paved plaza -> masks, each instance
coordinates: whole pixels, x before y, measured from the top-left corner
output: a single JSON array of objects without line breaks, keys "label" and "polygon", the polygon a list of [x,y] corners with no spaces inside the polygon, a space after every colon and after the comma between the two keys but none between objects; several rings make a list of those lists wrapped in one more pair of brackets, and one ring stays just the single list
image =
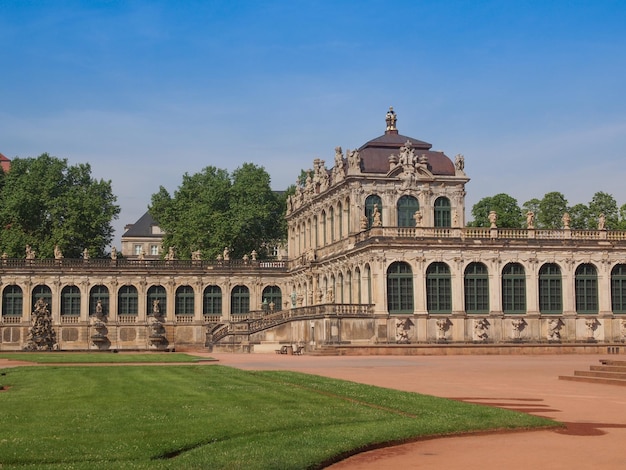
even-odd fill
[{"label": "paved plaza", "polygon": [[626,387],[557,380],[559,375],[572,375],[574,370],[585,370],[603,358],[619,359],[623,356],[592,355],[446,356],[358,356],[338,357],[294,356],[270,354],[235,354],[213,353],[221,364],[249,370],[292,370],[403,390],[515,409],[557,420],[567,424],[566,429],[475,435],[432,439],[374,451],[358,455],[330,467],[334,470],[431,469],[463,470],[480,469],[526,470],[530,468],[555,469],[626,469]]}]

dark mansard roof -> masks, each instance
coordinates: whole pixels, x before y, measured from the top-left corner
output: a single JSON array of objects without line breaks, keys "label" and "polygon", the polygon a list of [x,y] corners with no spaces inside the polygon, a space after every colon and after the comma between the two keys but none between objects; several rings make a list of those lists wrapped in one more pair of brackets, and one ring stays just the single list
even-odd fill
[{"label": "dark mansard roof", "polygon": [[361,160],[362,173],[381,173],[386,174],[389,170],[389,158],[392,154],[398,156],[401,148],[410,140],[416,156],[420,156],[426,154],[428,158],[428,168],[434,175],[455,176],[455,168],[452,160],[442,152],[431,150],[432,144],[399,134],[395,124],[397,119],[394,111],[391,107],[386,117],[387,127],[384,135],[369,141],[358,149]]}]

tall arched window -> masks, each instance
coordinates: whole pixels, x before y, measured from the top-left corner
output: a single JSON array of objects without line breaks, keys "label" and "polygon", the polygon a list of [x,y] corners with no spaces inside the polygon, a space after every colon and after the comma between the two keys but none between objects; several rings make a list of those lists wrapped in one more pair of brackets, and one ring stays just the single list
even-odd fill
[{"label": "tall arched window", "polygon": [[351,217],[350,204],[350,200],[351,199],[347,198],[344,205],[346,213],[346,218],[345,216],[346,222],[346,234],[348,235],[352,232]]},{"label": "tall arched window", "polygon": [[331,243],[335,241],[335,217],[334,208],[330,206],[329,211],[329,215],[328,219],[329,219],[330,240]]},{"label": "tall arched window", "polygon": [[20,286],[14,285],[9,285],[4,288],[2,296],[2,316],[21,317],[23,309],[23,292]]},{"label": "tall arched window", "polygon": [[540,313],[545,314],[558,314],[562,313],[562,281],[560,268],[557,264],[551,263],[543,264],[539,271],[539,305]]},{"label": "tall arched window", "polygon": [[320,220],[321,224],[322,244],[324,247],[327,243],[326,222],[326,212],[322,211]]},{"label": "tall arched window", "polygon": [[575,286],[576,308],[577,313],[582,314],[597,314],[599,310],[598,307],[598,289],[597,272],[594,265],[586,263],[578,266],[575,272]]},{"label": "tall arched window", "polygon": [[355,273],[356,295],[356,303],[360,304],[363,303],[362,301],[362,297],[361,276],[361,272],[360,270],[357,266],[355,269]]},{"label": "tall arched window", "polygon": [[521,314],[526,313],[526,291],[525,287],[526,283],[525,272],[524,267],[518,263],[509,263],[504,268],[502,272],[502,301],[503,313],[508,314]]},{"label": "tall arched window", "polygon": [[249,290],[246,286],[242,285],[238,285],[233,288],[231,292],[231,314],[242,314],[249,313],[250,305],[250,297]]},{"label": "tall arched window", "polygon": [[194,291],[192,287],[188,285],[184,285],[177,288],[175,294],[175,315],[194,315]]},{"label": "tall arched window", "polygon": [[271,286],[267,286],[263,289],[262,296],[262,302],[267,305],[274,304],[274,310],[278,311],[282,309],[282,294],[281,289],[277,286],[273,285]]},{"label": "tall arched window", "polygon": [[450,270],[447,264],[440,262],[436,262],[429,265],[426,272],[427,309],[429,313],[451,313],[452,309],[451,278]]},{"label": "tall arched window", "polygon": [[410,265],[404,262],[393,262],[387,270],[387,305],[389,314],[413,313],[413,277]]},{"label": "tall arched window", "polygon": [[48,308],[51,312],[51,302],[52,296],[51,289],[46,285],[37,285],[32,292],[32,299],[31,311],[34,311],[36,302],[41,299],[48,304]]},{"label": "tall arched window", "polygon": [[216,285],[209,285],[204,289],[203,298],[203,315],[213,315],[222,314],[222,292],[220,287]]},{"label": "tall arched window", "polygon": [[352,279],[352,275],[351,271],[347,271],[346,276],[346,280],[345,284],[347,289],[346,298],[346,303],[351,304],[353,303],[353,296]]},{"label": "tall arched window", "polygon": [[482,263],[475,262],[469,264],[465,270],[464,282],[465,304],[466,313],[471,314],[484,314],[489,313],[489,288],[487,267]]},{"label": "tall arched window", "polygon": [[147,315],[157,313],[161,315],[166,315],[166,306],[167,302],[166,291],[164,287],[160,285],[154,285],[149,288],[147,294]]},{"label": "tall arched window", "polygon": [[434,207],[434,227],[451,227],[451,207],[449,199],[446,197],[440,197],[435,200]]},{"label": "tall arched window", "polygon": [[382,222],[382,199],[377,195],[371,195],[366,198],[365,203],[365,215],[368,221],[368,228],[371,228],[373,224],[373,218],[374,208],[377,207],[381,217]]},{"label": "tall arched window", "polygon": [[338,235],[337,239],[340,240],[343,238],[343,208],[341,202],[339,202],[337,206],[337,225]]},{"label": "tall arched window", "polygon": [[61,315],[66,316],[80,316],[80,291],[78,287],[73,285],[63,287],[61,294]]},{"label": "tall arched window", "polygon": [[615,314],[626,314],[626,264],[618,264],[611,270],[611,294],[612,312]]},{"label": "tall arched window", "polygon": [[338,290],[337,292],[336,303],[342,304],[345,303],[344,298],[344,280],[343,275],[344,274],[340,273],[338,274],[337,283]]},{"label": "tall arched window", "polygon": [[404,195],[398,200],[397,205],[397,223],[398,227],[415,227],[415,222],[414,215],[417,210],[419,210],[419,204],[417,199],[412,196]]},{"label": "tall arched window", "polygon": [[98,302],[99,300],[102,307],[102,312],[107,315],[109,311],[109,292],[107,287],[103,285],[97,285],[92,287],[90,291],[89,302],[89,314],[92,315],[96,313],[97,309]]},{"label": "tall arched window", "polygon": [[318,248],[319,247],[318,236],[318,220],[317,216],[314,216],[313,221],[313,238],[314,248]]},{"label": "tall arched window", "polygon": [[138,293],[136,287],[131,285],[126,285],[121,287],[118,291],[118,302],[117,306],[118,310],[118,315],[138,315]]}]

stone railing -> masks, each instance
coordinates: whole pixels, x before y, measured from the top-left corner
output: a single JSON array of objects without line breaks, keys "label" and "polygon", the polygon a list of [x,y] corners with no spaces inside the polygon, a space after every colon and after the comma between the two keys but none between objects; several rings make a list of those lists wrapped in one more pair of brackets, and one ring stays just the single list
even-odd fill
[{"label": "stone railing", "polygon": [[0,317],[0,323],[9,324],[20,324],[22,321],[22,316],[20,315],[8,315]]},{"label": "stone railing", "polygon": [[190,315],[186,314],[184,315],[175,315],[176,323],[193,323],[194,317],[194,315]]},{"label": "stone railing", "polygon": [[61,318],[61,324],[78,324],[80,319],[80,315],[61,315],[60,320]]},{"label": "stone railing", "polygon": [[104,270],[109,269],[140,270],[149,270],[170,271],[195,269],[202,270],[240,270],[255,269],[287,271],[287,262],[283,260],[230,260],[226,261],[220,260],[155,260],[151,259],[141,260],[120,258],[115,260],[109,259],[82,259],[64,258],[59,260],[55,259],[43,259],[5,258],[0,260],[0,270],[25,268],[30,269],[45,269],[49,270],[68,269],[93,269]]},{"label": "stone railing", "polygon": [[231,322],[219,326],[211,332],[213,345],[229,335],[236,334],[252,334],[290,321],[311,319],[329,317],[339,318],[344,317],[368,318],[373,316],[373,305],[363,304],[323,304],[317,305],[283,310],[254,319],[250,318],[240,319],[241,315],[233,315]]},{"label": "stone railing", "polygon": [[134,324],[137,320],[137,315],[118,315],[117,318],[117,322],[121,324]]}]

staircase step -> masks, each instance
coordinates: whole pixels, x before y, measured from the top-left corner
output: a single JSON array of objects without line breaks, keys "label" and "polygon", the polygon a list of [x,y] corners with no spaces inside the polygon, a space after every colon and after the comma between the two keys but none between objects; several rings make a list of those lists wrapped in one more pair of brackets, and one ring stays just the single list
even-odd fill
[{"label": "staircase step", "polygon": [[626,380],[614,379],[602,378],[594,377],[572,376],[559,376],[558,378],[561,380],[575,381],[588,383],[605,384],[615,385],[626,386]]},{"label": "staircase step", "polygon": [[601,358],[600,363],[604,365],[611,366],[626,367],[626,360],[620,360],[606,359],[602,359]]},{"label": "staircase step", "polygon": [[617,372],[625,372],[626,374],[626,366],[611,366],[607,365],[595,366],[594,365],[590,366],[590,371],[596,371]]},{"label": "staircase step", "polygon": [[599,371],[574,371],[574,375],[577,376],[583,377],[606,378],[624,380],[626,380],[626,373],[615,372]]}]

